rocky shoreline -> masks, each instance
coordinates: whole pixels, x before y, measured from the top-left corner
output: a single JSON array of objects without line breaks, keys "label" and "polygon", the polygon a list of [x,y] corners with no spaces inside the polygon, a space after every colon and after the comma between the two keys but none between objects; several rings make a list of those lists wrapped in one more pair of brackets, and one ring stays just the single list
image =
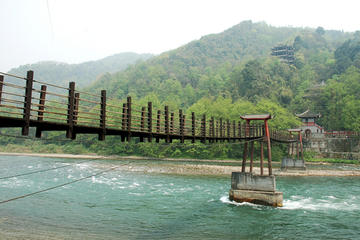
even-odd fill
[{"label": "rocky shoreline", "polygon": [[[124,157],[118,156],[83,155],[65,154],[32,153],[10,153],[2,152],[0,155],[7,156],[30,156],[56,158],[66,158],[104,160],[115,160],[127,162],[119,168],[123,170],[137,172],[188,175],[201,175],[224,176],[229,176],[232,172],[241,171],[241,166],[230,166],[222,165],[221,163],[240,163],[239,161],[233,160],[215,160],[183,159],[163,158],[165,159],[153,158],[147,158],[135,156],[128,156]],[[332,176],[337,177],[356,176],[360,176],[360,170],[355,170],[321,169],[321,167],[318,169],[296,170],[290,170],[282,171],[281,169],[274,167],[272,172],[276,176]],[[254,174],[260,174],[260,167],[254,167]],[[161,164],[151,163],[152,160],[161,161],[165,161]],[[265,168],[263,173],[267,174],[267,168]],[[144,160],[148,160],[145,164]],[[318,163],[316,164],[320,165],[323,163]],[[314,165],[314,162],[309,164]],[[327,163],[327,166],[332,165]],[[131,163],[126,163],[130,161]],[[171,163],[176,161],[176,163]]]}]

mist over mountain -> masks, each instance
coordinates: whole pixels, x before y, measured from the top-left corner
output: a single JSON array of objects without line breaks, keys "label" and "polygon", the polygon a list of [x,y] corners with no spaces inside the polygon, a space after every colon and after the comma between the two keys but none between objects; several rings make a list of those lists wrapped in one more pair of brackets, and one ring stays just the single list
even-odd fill
[{"label": "mist over mountain", "polygon": [[112,73],[123,70],[130,65],[142,60],[146,60],[154,56],[151,54],[139,54],[131,52],[125,52],[106,57],[102,59],[93,61],[89,61],[77,64],[70,64],[52,61],[46,61],[24,65],[11,69],[8,73],[22,76],[26,76],[26,71],[31,70],[35,72],[35,79],[62,86],[67,86],[69,82],[74,81],[78,87],[82,88],[90,84],[103,74],[106,73]]}]

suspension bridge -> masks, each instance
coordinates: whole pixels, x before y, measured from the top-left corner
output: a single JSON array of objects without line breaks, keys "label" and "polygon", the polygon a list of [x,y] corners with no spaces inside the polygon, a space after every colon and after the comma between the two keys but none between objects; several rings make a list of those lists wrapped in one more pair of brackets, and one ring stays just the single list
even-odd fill
[{"label": "suspension bridge", "polygon": [[[77,134],[97,134],[100,141],[104,140],[107,135],[116,135],[121,136],[121,141],[129,141],[136,136],[140,142],[148,141],[150,142],[163,140],[167,143],[177,140],[181,142],[188,141],[193,142],[197,141],[213,143],[218,142],[232,142],[241,141],[245,142],[244,156],[242,170],[245,171],[246,159],[248,152],[247,143],[251,142],[250,150],[253,154],[253,141],[259,141],[261,145],[261,154],[263,149],[263,142],[267,142],[269,175],[272,175],[271,158],[271,141],[286,143],[292,143],[299,142],[299,138],[295,138],[287,131],[268,128],[267,122],[271,115],[259,115],[241,116],[246,122],[239,120],[237,121],[219,118],[209,117],[204,114],[199,116],[193,111],[188,118],[182,109],[173,112],[167,105],[162,109],[155,109],[151,101],[144,106],[135,103],[130,96],[123,102],[119,99],[106,97],[106,91],[102,90],[99,94],[86,92],[75,89],[75,82],[70,82],[67,87],[42,82],[35,79],[33,71],[28,71],[26,77],[0,72],[0,128],[21,128],[21,135],[27,136],[31,127],[36,128],[35,136],[40,139],[43,131],[64,131],[68,139],[76,139]],[[254,120],[264,120],[264,123],[258,124],[250,123]],[[263,153],[261,155],[261,175],[263,175]],[[252,173],[252,159],[251,153],[250,168]]]}]

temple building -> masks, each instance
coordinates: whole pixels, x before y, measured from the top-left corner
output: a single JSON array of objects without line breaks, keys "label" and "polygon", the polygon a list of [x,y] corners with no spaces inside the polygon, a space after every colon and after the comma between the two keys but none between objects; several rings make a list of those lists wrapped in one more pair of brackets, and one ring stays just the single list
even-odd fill
[{"label": "temple building", "polygon": [[270,50],[272,50],[271,55],[275,56],[279,58],[283,61],[287,63],[288,64],[294,64],[295,62],[294,51],[294,47],[286,45],[280,45],[275,47],[274,47]]},{"label": "temple building", "polygon": [[295,114],[296,116],[300,118],[302,122],[302,126],[300,126],[300,129],[302,129],[306,136],[310,136],[312,134],[317,134],[315,133],[322,134],[325,132],[324,128],[320,126],[315,122],[317,118],[318,118],[322,117],[320,113],[316,114],[309,111],[311,110],[307,110],[304,112],[299,114]]}]

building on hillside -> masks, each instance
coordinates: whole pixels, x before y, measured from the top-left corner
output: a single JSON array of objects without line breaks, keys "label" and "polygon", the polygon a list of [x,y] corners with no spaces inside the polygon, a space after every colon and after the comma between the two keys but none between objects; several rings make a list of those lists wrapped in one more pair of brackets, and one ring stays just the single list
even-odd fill
[{"label": "building on hillside", "polygon": [[306,137],[310,137],[313,134],[324,134],[325,132],[324,128],[320,126],[315,122],[316,120],[317,119],[321,117],[321,115],[320,113],[316,114],[309,111],[311,110],[307,110],[304,112],[299,114],[295,114],[296,116],[300,118],[302,122],[302,126],[299,128],[302,129],[304,132]]},{"label": "building on hillside", "polygon": [[289,64],[294,64],[295,62],[294,51],[294,47],[286,45],[281,45],[274,47],[271,49],[272,51],[271,55],[275,56],[279,58],[283,61]]}]

